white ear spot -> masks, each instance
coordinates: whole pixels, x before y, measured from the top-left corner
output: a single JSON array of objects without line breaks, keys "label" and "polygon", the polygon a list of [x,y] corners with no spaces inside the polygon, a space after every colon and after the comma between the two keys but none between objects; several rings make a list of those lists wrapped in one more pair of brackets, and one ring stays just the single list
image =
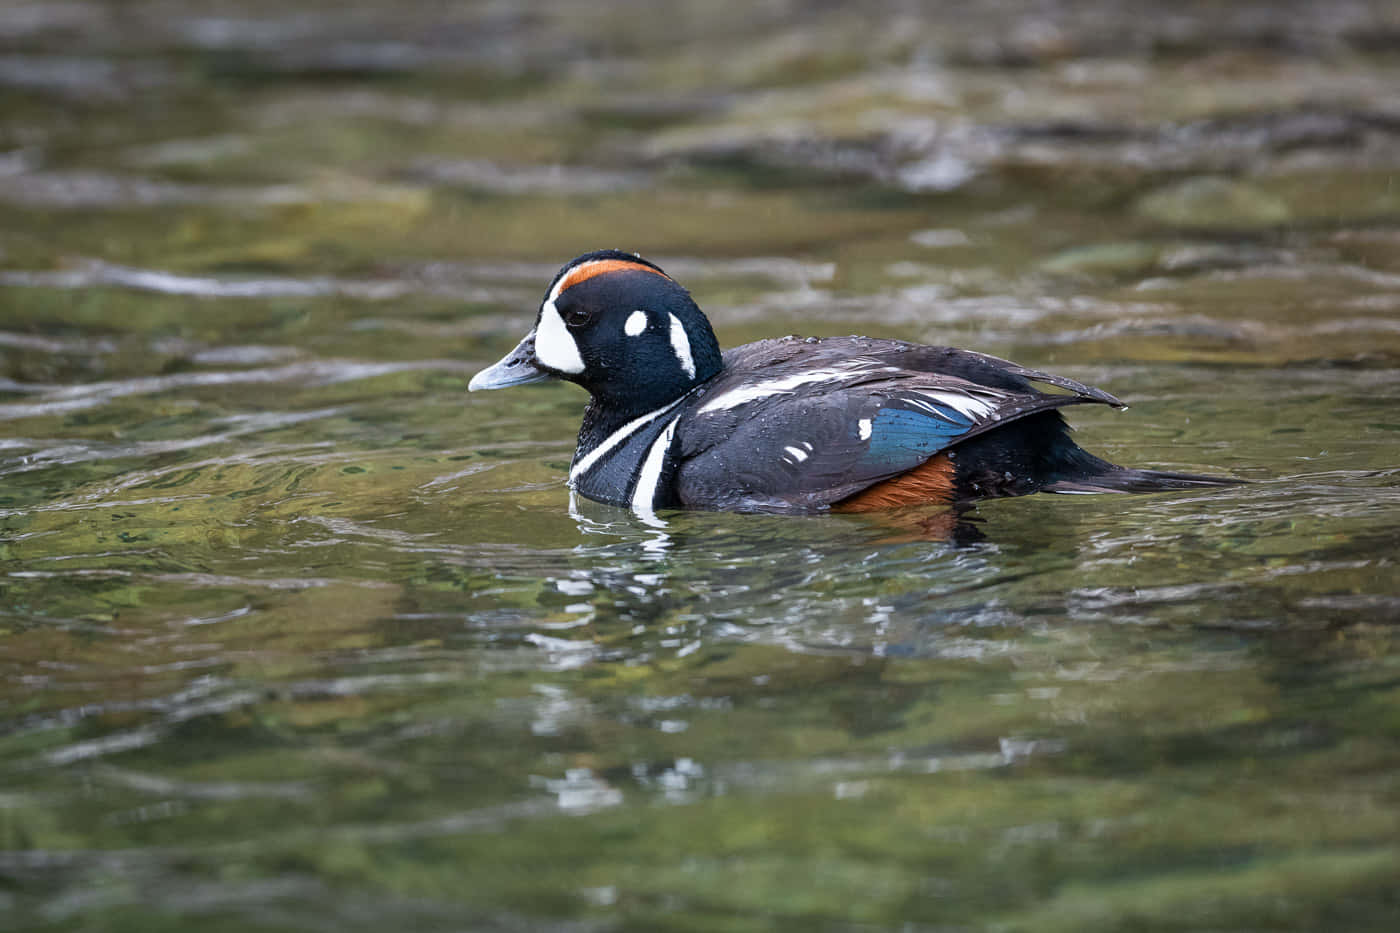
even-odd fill
[{"label": "white ear spot", "polygon": [[544,304],[536,331],[535,354],[540,363],[549,368],[561,372],[572,374],[582,373],[585,367],[576,342],[568,331],[552,300]]},{"label": "white ear spot", "polygon": [[690,378],[694,378],[696,371],[695,363],[692,355],[690,343],[682,322],[674,314],[670,314],[670,341],[680,364]]},{"label": "white ear spot", "polygon": [[638,336],[644,332],[648,324],[648,318],[645,311],[639,309],[633,311],[626,320],[624,327],[624,331],[627,336],[633,337]]},{"label": "white ear spot", "polygon": [[858,424],[859,440],[869,440],[872,434],[873,425],[871,419],[859,419]]}]

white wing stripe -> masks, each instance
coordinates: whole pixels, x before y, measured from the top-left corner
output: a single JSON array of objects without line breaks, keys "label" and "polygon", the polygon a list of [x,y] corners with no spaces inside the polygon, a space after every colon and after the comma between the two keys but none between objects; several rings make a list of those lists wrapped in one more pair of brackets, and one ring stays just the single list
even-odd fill
[{"label": "white wing stripe", "polygon": [[860,370],[840,369],[810,371],[729,390],[708,402],[697,411],[701,414],[708,412],[731,409],[752,401],[790,392],[801,386],[819,382],[845,382],[861,374]]},{"label": "white wing stripe", "polygon": [[[956,391],[924,391],[919,393],[938,404],[954,410],[971,419],[975,420],[990,413],[995,410],[995,404],[976,398],[969,394]],[[927,402],[911,400],[911,403],[930,410],[934,410]]]}]

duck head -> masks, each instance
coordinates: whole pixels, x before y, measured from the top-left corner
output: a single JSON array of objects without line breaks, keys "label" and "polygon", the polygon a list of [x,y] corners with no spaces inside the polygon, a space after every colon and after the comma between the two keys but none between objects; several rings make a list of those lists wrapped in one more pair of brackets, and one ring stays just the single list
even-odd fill
[{"label": "duck head", "polygon": [[552,280],[532,329],[511,353],[470,380],[471,391],[502,388],[555,378],[577,383],[590,393],[595,401],[620,413],[649,411],[674,400],[716,374],[722,366],[719,347],[709,322],[687,291],[657,266],[633,254],[615,250],[586,253],[566,264]]}]

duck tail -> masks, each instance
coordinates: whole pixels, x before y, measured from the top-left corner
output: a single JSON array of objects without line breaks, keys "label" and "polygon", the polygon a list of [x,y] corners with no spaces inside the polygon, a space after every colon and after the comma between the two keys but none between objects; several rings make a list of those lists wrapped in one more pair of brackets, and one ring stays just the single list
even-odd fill
[{"label": "duck tail", "polygon": [[1141,493],[1214,488],[1241,485],[1246,481],[1232,478],[1186,473],[1124,468],[1105,463],[1106,469],[1101,472],[1061,479],[1043,486],[1043,491],[1057,493]]}]

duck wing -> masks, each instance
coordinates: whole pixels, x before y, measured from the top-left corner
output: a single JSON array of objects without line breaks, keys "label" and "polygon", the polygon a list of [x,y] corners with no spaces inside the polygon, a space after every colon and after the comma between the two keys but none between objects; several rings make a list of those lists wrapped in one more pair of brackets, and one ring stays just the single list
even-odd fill
[{"label": "duck wing", "polygon": [[724,369],[697,400],[680,428],[675,493],[682,505],[703,504],[712,508],[785,511],[821,509],[917,467],[956,444],[1034,413],[1081,403],[1123,404],[1097,389],[996,358],[960,350],[860,338],[833,338],[812,344],[800,341],[766,341],[730,351]]}]

